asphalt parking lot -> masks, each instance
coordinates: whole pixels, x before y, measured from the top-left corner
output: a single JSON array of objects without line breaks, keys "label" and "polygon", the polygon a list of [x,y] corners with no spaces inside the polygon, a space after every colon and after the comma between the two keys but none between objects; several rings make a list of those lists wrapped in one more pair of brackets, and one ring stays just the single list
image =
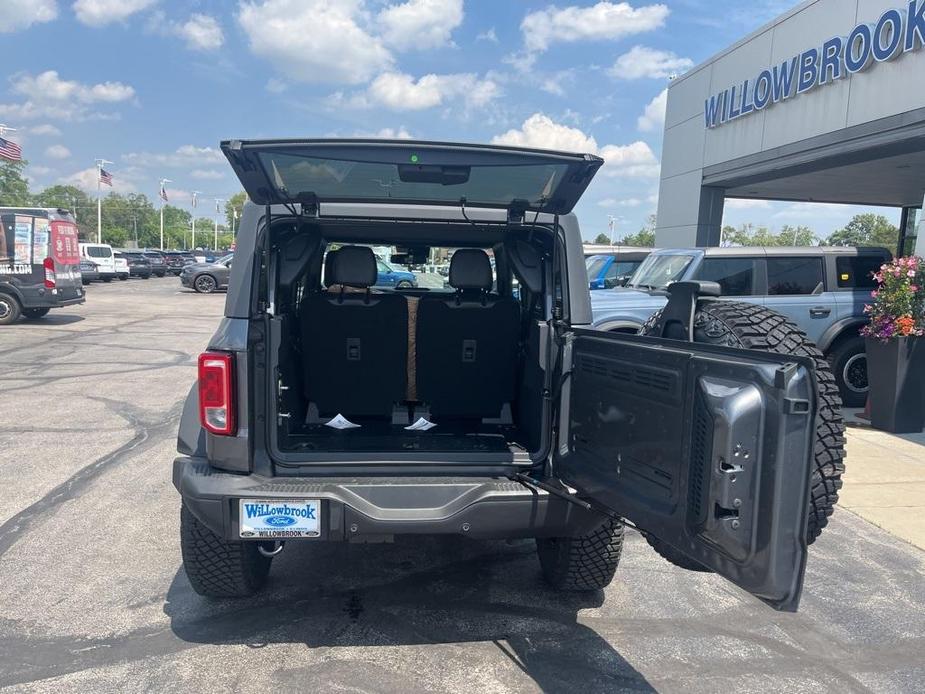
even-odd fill
[{"label": "asphalt parking lot", "polygon": [[800,613],[779,614],[716,577],[679,570],[658,557],[636,533],[630,533],[616,581],[603,593],[579,596],[556,594],[543,584],[532,543],[420,539],[388,545],[292,545],[275,560],[268,590],[254,600],[209,602],[193,593],[182,570],[178,539],[179,499],[170,482],[176,424],[201,352],[221,315],[224,296],[181,291],[176,278],[90,286],[87,304],[0,331],[0,403],[0,587],[0,686],[12,691],[95,692],[157,691],[492,692],[653,690],[684,693],[727,691],[896,692],[925,690],[925,553],[842,509],[813,549]]}]

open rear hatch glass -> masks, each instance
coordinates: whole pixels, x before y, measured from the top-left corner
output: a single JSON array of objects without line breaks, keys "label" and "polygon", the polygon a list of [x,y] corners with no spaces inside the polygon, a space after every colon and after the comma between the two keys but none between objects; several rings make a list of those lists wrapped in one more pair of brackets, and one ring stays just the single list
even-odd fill
[{"label": "open rear hatch glass", "polygon": [[221,146],[251,200],[258,204],[346,202],[487,207],[565,215],[571,211],[604,161],[593,155],[492,146],[403,141],[363,140],[283,140],[249,141],[232,140],[222,142]]}]

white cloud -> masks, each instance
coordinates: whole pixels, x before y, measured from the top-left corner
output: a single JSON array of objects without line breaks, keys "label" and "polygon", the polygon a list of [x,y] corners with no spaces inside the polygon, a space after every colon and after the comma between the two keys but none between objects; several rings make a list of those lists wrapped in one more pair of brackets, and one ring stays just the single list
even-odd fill
[{"label": "white cloud", "polygon": [[56,145],[52,145],[46,148],[45,152],[45,156],[53,159],[57,159],[61,160],[69,158],[71,154],[70,150],[66,147],[57,143]]},{"label": "white cloud", "polygon": [[364,30],[358,22],[363,14],[362,0],[241,0],[237,20],[247,36],[251,52],[267,60],[283,73],[295,80],[313,83],[345,83],[356,84],[366,81],[373,75],[391,68],[393,57],[381,40]]},{"label": "white cloud", "polygon": [[195,169],[190,172],[190,177],[202,180],[218,180],[224,178],[224,173],[218,170],[210,169]]},{"label": "white cloud", "polygon": [[180,168],[204,167],[225,162],[225,158],[220,149],[209,147],[199,147],[192,145],[183,145],[173,152],[165,153],[136,152],[123,155],[123,160],[135,166],[149,167],[154,166]]},{"label": "white cloud", "polygon": [[382,38],[385,43],[399,50],[418,50],[439,47],[451,43],[451,33],[463,21],[463,0],[408,0],[401,4],[388,6],[379,13],[377,18],[382,30]]},{"label": "white cloud", "polygon": [[499,41],[494,27],[492,27],[480,33],[476,36],[476,41],[486,41],[492,43],[498,43]]},{"label": "white cloud", "polygon": [[501,94],[501,90],[496,82],[488,78],[480,79],[475,73],[443,74],[428,74],[417,79],[405,73],[387,72],[378,76],[364,92],[348,95],[336,93],[329,100],[329,104],[334,107],[365,108],[380,106],[396,111],[422,110],[439,106],[454,100],[461,100],[467,108],[476,108],[484,106]]},{"label": "white cloud", "polygon": [[33,76],[27,73],[20,73],[11,78],[11,92],[27,97],[25,101],[18,103],[0,104],[0,117],[25,121],[44,119],[64,121],[108,120],[118,119],[118,114],[97,112],[91,109],[93,105],[118,103],[132,99],[136,94],[132,87],[119,82],[88,84],[62,79],[56,71],[50,70]]},{"label": "white cloud", "polygon": [[413,137],[407,129],[403,125],[397,129],[388,127],[381,129],[374,133],[357,133],[355,137],[366,137],[382,139],[403,140],[413,139]]},{"label": "white cloud", "polygon": [[527,118],[520,129],[512,129],[492,139],[492,143],[512,146],[596,154],[599,150],[596,140],[579,129],[556,123],[549,117],[539,112]]},{"label": "white cloud", "polygon": [[667,88],[649,102],[645,108],[643,113],[637,120],[637,126],[640,131],[645,132],[652,132],[661,129],[664,125],[667,106]]},{"label": "white cloud", "polygon": [[57,17],[58,11],[55,0],[1,0],[0,5],[0,33],[9,33],[27,28],[34,24],[52,21]]},{"label": "white cloud", "polygon": [[608,176],[621,176],[639,178],[657,178],[659,171],[658,161],[651,149],[646,143],[639,141],[626,145],[611,145],[599,146],[595,138],[576,128],[557,123],[544,114],[536,113],[526,120],[520,129],[512,129],[491,139],[493,143],[498,144],[531,148],[559,150],[573,152],[597,154],[606,161],[601,173]]},{"label": "white cloud", "polygon": [[[60,178],[59,182],[66,185],[73,185],[89,193],[95,194],[97,189],[98,173],[98,169],[94,166],[76,172],[67,176]],[[113,171],[113,185],[110,191],[122,194],[135,192],[137,189],[133,182],[119,171]],[[104,195],[110,192],[109,188],[104,186]]]},{"label": "white cloud", "polygon": [[[32,174],[35,176],[44,176],[50,173],[54,170],[50,167],[43,166],[30,164],[27,170],[28,174]],[[35,179],[31,176],[30,177],[30,181]]]},{"label": "white cloud", "polygon": [[733,210],[756,209],[768,209],[772,206],[768,200],[736,198],[727,198],[725,201],[724,208]]},{"label": "white cloud", "polygon": [[75,81],[61,79],[57,71],[49,70],[34,76],[25,73],[14,78],[12,90],[37,102],[50,101],[76,101],[86,104],[101,102],[114,103],[128,100],[134,97],[135,91],[131,86],[118,82],[106,82],[94,84],[85,84]]},{"label": "white cloud", "polygon": [[555,6],[527,14],[520,25],[527,50],[533,52],[546,50],[552,43],[585,40],[617,39],[630,35],[652,30],[663,25],[669,13],[668,7],[662,3],[635,8],[626,2],[601,1],[590,7],[569,6],[561,9]]},{"label": "white cloud", "polygon": [[216,50],[224,44],[224,34],[218,21],[213,17],[199,13],[191,15],[185,23],[175,25],[175,32],[185,40],[188,48],[194,50],[207,51]]},{"label": "white cloud", "polygon": [[664,79],[684,72],[693,66],[693,61],[687,58],[680,57],[671,52],[658,50],[643,46],[635,46],[627,52],[619,56],[608,72],[612,76],[621,79],[630,80],[646,78],[657,79]]},{"label": "white cloud", "polygon": [[73,9],[77,18],[81,23],[94,27],[101,27],[116,22],[122,21],[135,14],[155,4],[158,0],[74,0]]},{"label": "white cloud", "polygon": [[33,135],[40,136],[47,136],[54,137],[61,136],[62,133],[60,129],[50,124],[42,124],[34,126],[28,128],[28,132]]},{"label": "white cloud", "polygon": [[274,78],[270,78],[267,82],[265,86],[266,90],[271,93],[276,94],[280,94],[284,92],[288,89],[288,85],[284,81]]},{"label": "white cloud", "polygon": [[629,208],[636,208],[642,205],[645,201],[639,198],[633,197],[627,198],[608,198],[598,201],[597,205],[606,208],[620,207]]}]

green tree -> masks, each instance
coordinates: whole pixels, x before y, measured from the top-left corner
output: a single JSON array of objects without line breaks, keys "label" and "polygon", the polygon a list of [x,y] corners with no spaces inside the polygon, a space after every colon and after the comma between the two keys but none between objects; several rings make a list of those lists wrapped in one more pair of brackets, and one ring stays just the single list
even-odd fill
[{"label": "green tree", "polygon": [[854,216],[845,227],[836,231],[826,239],[826,244],[833,246],[882,246],[895,253],[897,247],[899,230],[886,217],[871,212]]},{"label": "green tree", "polygon": [[650,214],[642,228],[635,234],[629,235],[623,238],[619,243],[626,245],[644,247],[654,247],[655,243],[656,215]]},{"label": "green tree", "polygon": [[247,196],[246,192],[242,191],[232,196],[225,204],[225,212],[226,222],[229,229],[237,229],[237,224],[234,215],[236,210],[239,220],[245,202],[247,201]]},{"label": "green tree", "polygon": [[819,241],[810,228],[801,225],[796,227],[785,224],[780,233],[775,234],[768,228],[764,226],[756,226],[750,223],[741,224],[738,228],[727,225],[722,229],[722,243],[726,245],[748,247],[803,246],[815,245]]},{"label": "green tree", "polygon": [[77,220],[80,239],[95,240],[96,226],[96,201],[80,188],[70,185],[54,185],[46,188],[34,196],[35,204],[44,207],[56,207],[65,208],[71,211]]},{"label": "green tree", "polygon": [[32,202],[28,187],[28,183],[23,174],[27,164],[26,160],[15,162],[0,158],[0,206],[17,206],[28,205]]},{"label": "green tree", "polygon": [[593,241],[594,244],[601,245],[610,245],[611,241],[609,236],[603,233],[599,233]]}]

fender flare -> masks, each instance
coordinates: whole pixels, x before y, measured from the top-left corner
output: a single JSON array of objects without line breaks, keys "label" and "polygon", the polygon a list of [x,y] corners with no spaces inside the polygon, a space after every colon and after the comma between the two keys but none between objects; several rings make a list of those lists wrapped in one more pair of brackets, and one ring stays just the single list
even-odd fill
[{"label": "fender flare", "polygon": [[0,285],[0,294],[6,294],[17,300],[22,307],[24,300],[23,296],[18,288],[11,284],[5,283]]},{"label": "fender flare", "polygon": [[206,439],[205,432],[200,423],[199,414],[199,404],[198,383],[194,382],[184,403],[177,435],[177,451],[181,454],[193,457],[206,457]]},{"label": "fender flare", "polygon": [[817,346],[823,353],[827,353],[834,343],[849,330],[853,328],[859,329],[864,326],[869,322],[866,318],[858,316],[851,316],[839,320],[827,328],[818,341]]},{"label": "fender flare", "polygon": [[610,332],[619,331],[629,329],[637,331],[643,327],[643,323],[630,319],[609,319],[601,323],[593,325],[594,329]]}]

